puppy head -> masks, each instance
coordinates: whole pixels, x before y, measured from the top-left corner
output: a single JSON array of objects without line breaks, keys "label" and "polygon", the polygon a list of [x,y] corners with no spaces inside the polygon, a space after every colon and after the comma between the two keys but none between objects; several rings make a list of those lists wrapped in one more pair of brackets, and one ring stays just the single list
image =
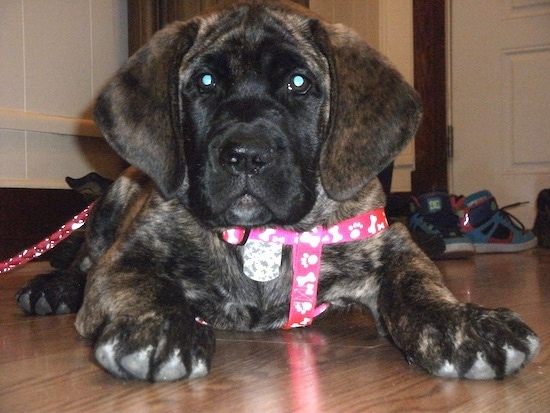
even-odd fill
[{"label": "puppy head", "polygon": [[274,1],[262,6],[253,1],[183,23],[176,23],[158,32],[119,72],[99,97],[96,107],[96,119],[107,140],[122,157],[148,174],[166,198],[178,196],[203,220],[213,226],[291,225],[307,214],[315,202],[318,178],[329,197],[338,200],[350,199],[396,156],[415,132],[421,111],[416,94],[386,60],[347,29],[321,22],[298,9]]}]

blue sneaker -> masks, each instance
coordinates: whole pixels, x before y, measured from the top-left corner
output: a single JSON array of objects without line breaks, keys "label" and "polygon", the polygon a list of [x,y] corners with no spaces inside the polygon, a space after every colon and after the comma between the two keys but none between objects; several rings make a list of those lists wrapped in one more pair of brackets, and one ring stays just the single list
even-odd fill
[{"label": "blue sneaker", "polygon": [[466,197],[454,197],[452,201],[455,211],[459,219],[462,232],[474,243],[476,253],[495,253],[516,252],[534,248],[537,244],[537,239],[533,232],[527,230],[519,220],[504,209],[520,205],[516,204],[509,205],[499,209],[495,199],[489,191],[483,190]]},{"label": "blue sneaker", "polygon": [[459,222],[458,218],[454,213],[449,197],[445,192],[432,192],[421,195],[417,198],[413,196],[409,200],[410,214],[408,226],[411,232],[422,232],[427,234],[440,236],[443,240],[445,247],[443,251],[439,256],[430,257],[436,259],[459,258],[464,258],[470,256],[476,252],[471,241],[460,232]]}]

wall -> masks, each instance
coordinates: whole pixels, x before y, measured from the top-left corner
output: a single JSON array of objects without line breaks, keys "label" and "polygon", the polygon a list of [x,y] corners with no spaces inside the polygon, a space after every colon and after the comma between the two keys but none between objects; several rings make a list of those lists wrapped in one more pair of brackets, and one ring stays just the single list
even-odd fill
[{"label": "wall", "polygon": [[[310,8],[328,21],[342,23],[354,29],[371,45],[386,55],[401,72],[409,83],[413,84],[414,77],[413,58],[413,37],[412,0],[310,0]],[[392,191],[411,191],[410,174],[414,167],[414,143],[410,143],[396,160],[393,174]]]},{"label": "wall", "polygon": [[122,162],[102,139],[91,118],[91,109],[95,95],[105,82],[127,58],[127,13],[125,0],[0,0],[0,117],[0,187],[53,188],[66,188],[65,176],[80,177],[93,170],[109,177],[115,177],[123,166]]}]

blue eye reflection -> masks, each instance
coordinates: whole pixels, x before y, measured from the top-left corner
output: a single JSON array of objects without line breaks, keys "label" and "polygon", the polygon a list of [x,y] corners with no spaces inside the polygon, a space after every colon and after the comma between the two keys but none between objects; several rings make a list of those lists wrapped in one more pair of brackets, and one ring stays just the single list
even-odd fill
[{"label": "blue eye reflection", "polygon": [[198,78],[197,82],[200,89],[203,92],[211,91],[216,86],[216,82],[214,77],[212,74],[208,73],[204,73]]},{"label": "blue eye reflection", "polygon": [[299,94],[306,94],[309,90],[311,86],[311,81],[306,77],[302,75],[298,74],[291,75],[288,83],[287,88],[289,92],[293,92]]},{"label": "blue eye reflection", "polygon": [[201,79],[201,83],[205,86],[211,86],[213,83],[213,79],[212,75],[208,74],[204,74]]},{"label": "blue eye reflection", "polygon": [[297,75],[292,78],[294,86],[299,88],[303,86],[305,83],[305,79],[303,76]]}]

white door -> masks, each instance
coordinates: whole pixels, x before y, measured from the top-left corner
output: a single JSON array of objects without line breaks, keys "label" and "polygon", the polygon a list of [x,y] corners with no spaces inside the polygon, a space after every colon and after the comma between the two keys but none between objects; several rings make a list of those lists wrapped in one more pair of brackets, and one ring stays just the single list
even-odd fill
[{"label": "white door", "polygon": [[450,162],[451,193],[467,195],[482,189],[490,189],[500,206],[527,200],[529,204],[510,210],[528,228],[532,227],[536,213],[536,196],[541,189],[550,187],[550,0],[450,0],[450,119],[454,132],[454,155]]}]

